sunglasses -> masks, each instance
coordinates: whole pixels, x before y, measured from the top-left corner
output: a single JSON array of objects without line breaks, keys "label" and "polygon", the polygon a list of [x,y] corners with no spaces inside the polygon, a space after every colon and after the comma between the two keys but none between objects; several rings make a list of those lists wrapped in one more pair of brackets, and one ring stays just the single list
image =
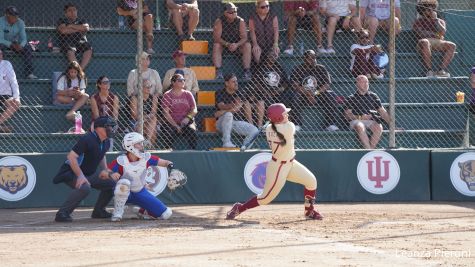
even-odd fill
[{"label": "sunglasses", "polygon": [[182,78],[178,78],[180,79],[176,79],[176,81],[183,82],[186,80]]},{"label": "sunglasses", "polygon": [[238,12],[236,11],[227,11],[226,13],[230,14],[234,14]]},{"label": "sunglasses", "polygon": [[269,5],[265,5],[263,6],[259,6],[260,9],[264,9],[269,8]]},{"label": "sunglasses", "polygon": [[104,80],[99,83],[103,84],[110,84],[110,81],[108,80]]}]

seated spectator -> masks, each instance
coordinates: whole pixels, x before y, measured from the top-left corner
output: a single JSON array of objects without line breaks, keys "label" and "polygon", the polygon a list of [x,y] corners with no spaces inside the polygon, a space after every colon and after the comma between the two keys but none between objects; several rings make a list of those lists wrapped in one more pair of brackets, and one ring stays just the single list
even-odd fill
[{"label": "seated spectator", "polygon": [[322,34],[319,15],[318,14],[318,0],[297,1],[293,0],[284,0],[284,11],[288,19],[288,27],[287,31],[288,41],[288,48],[283,52],[289,55],[293,55],[294,51],[294,47],[295,33],[298,28],[307,30],[311,30],[315,33],[318,53],[327,53],[323,46],[322,38]]},{"label": "seated spectator", "polygon": [[[200,13],[198,7],[198,0],[166,0],[166,6],[169,11],[169,14],[175,28],[179,37],[180,41],[185,40],[195,40],[193,34],[199,22],[199,17]],[[184,19],[187,19],[188,30],[186,36],[183,30]]]},{"label": "seated spectator", "polygon": [[352,45],[350,49],[351,56],[351,60],[350,69],[355,78],[360,75],[364,75],[370,78],[384,78],[384,74],[383,74],[381,69],[374,63],[373,59],[376,54],[383,52],[381,46],[375,45],[369,43],[369,35],[366,30],[362,30],[356,34],[357,38],[357,43]]},{"label": "seated spectator", "polygon": [[86,34],[89,30],[89,24],[83,19],[79,19],[77,15],[77,8],[73,3],[69,3],[64,6],[64,11],[65,17],[60,19],[57,24],[57,30],[59,34],[58,41],[59,39],[59,44],[63,53],[65,53],[69,62],[76,61],[76,53],[83,53],[80,65],[83,70],[85,70],[92,56],[92,48],[86,37]]},{"label": "seated spectator", "polygon": [[196,99],[196,95],[199,90],[198,79],[197,81],[196,73],[190,68],[186,68],[186,55],[182,50],[177,50],[173,53],[172,57],[175,62],[175,68],[169,69],[166,73],[163,80],[163,87],[165,91],[170,89],[171,82],[170,84],[171,77],[175,74],[181,74],[185,79],[185,90],[192,92],[193,95]]},{"label": "seated spectator", "polygon": [[[373,44],[374,40],[378,27],[384,28],[388,33],[390,24],[389,20],[390,16],[390,0],[360,0],[359,4],[360,8],[360,20],[363,27],[369,29],[370,43]],[[395,0],[395,34],[397,35],[400,33],[401,29],[400,19],[401,17],[400,0]]]},{"label": "seated spectator", "polygon": [[[156,70],[149,68],[151,61],[151,55],[146,52],[142,52],[141,56],[142,79],[147,79],[151,84],[150,93],[153,95],[158,94],[160,97],[163,93],[162,82],[159,74]],[[134,95],[138,94],[137,83],[137,69],[132,69],[129,73],[127,80],[127,95],[130,97]]]},{"label": "seated spectator", "polygon": [[87,79],[81,67],[78,62],[74,61],[70,62],[65,72],[58,78],[54,104],[59,105],[68,105],[73,104],[71,110],[67,112],[66,117],[67,119],[72,121],[75,119],[76,111],[80,109],[86,103],[90,96],[85,92],[87,83]]},{"label": "seated spectator", "polygon": [[0,77],[3,77],[0,80],[0,133],[7,133],[12,132],[12,128],[8,126],[4,123],[12,117],[15,112],[19,109],[21,103],[20,98],[19,87],[14,70],[11,63],[7,60],[3,60],[3,52],[0,48]]},{"label": "seated spectator", "polygon": [[217,119],[216,127],[222,134],[223,147],[232,148],[237,146],[231,142],[231,133],[233,131],[240,135],[245,136],[243,143],[243,145],[249,143],[254,136],[258,133],[258,129],[252,124],[246,121],[244,117],[244,98],[242,93],[238,89],[238,81],[236,75],[233,73],[225,76],[225,87],[216,92],[216,106],[217,110],[215,116]]},{"label": "seated spectator", "polygon": [[251,107],[255,107],[257,112],[251,113],[251,108],[246,109],[246,117],[249,122],[253,123],[252,114],[257,114],[257,126],[260,128],[263,124],[265,110],[269,105],[280,102],[280,96],[282,92],[288,88],[288,82],[287,75],[278,60],[278,55],[271,50],[264,58],[264,61],[259,64],[253,76],[246,89],[247,101]]},{"label": "seated spectator", "polygon": [[237,7],[232,3],[226,3],[224,6],[224,11],[222,16],[215,20],[213,30],[213,37],[214,41],[213,46],[213,62],[216,67],[217,79],[223,79],[223,73],[221,69],[222,65],[222,54],[225,49],[231,53],[239,53],[242,55],[242,59],[244,70],[244,74],[243,79],[248,81],[251,77],[250,67],[251,61],[251,45],[248,40],[245,21],[241,17],[237,16]]},{"label": "seated spectator", "polygon": [[110,90],[110,79],[105,76],[100,76],[96,82],[96,85],[98,92],[91,96],[91,102],[92,120],[96,120],[97,118],[107,116],[112,117],[116,121],[117,121],[119,109],[119,98],[114,94]]},{"label": "seated spectator", "polygon": [[[138,19],[138,5],[137,0],[117,0],[117,13],[121,16],[126,17],[128,26],[133,29],[136,30],[138,26],[137,17]],[[144,0],[142,0],[143,4],[143,29],[145,33],[147,50],[145,51],[149,54],[154,54],[155,52],[153,49],[153,41],[154,37],[153,32],[153,16],[148,6]]]},{"label": "seated spectator", "polygon": [[171,149],[174,141],[177,136],[183,136],[187,139],[189,147],[194,150],[197,148],[197,142],[196,125],[194,121],[194,118],[197,113],[197,107],[195,101],[191,92],[185,90],[185,80],[182,74],[174,74],[171,79],[171,90],[166,91],[163,96],[162,102],[163,114],[166,120],[163,126],[162,134],[160,135],[161,141],[165,149]]},{"label": "seated spectator", "polygon": [[254,57],[254,61],[259,64],[261,57],[261,55],[265,55],[272,51],[278,56],[280,52],[279,45],[279,27],[278,20],[277,16],[270,12],[269,1],[263,0],[257,0],[256,5],[256,12],[252,14],[249,19],[249,30],[252,43],[252,53]]},{"label": "seated spectator", "polygon": [[[368,78],[364,75],[359,75],[356,79],[357,91],[348,97],[345,103],[345,116],[350,122],[349,124],[351,129],[354,129],[357,133],[360,141],[365,149],[375,149],[381,137],[383,128],[382,121],[383,120],[389,123],[390,119],[389,115],[385,109],[381,104],[379,97],[374,93],[369,90],[369,83]],[[368,128],[372,133],[371,140],[366,132]]]},{"label": "seated spectator", "polygon": [[19,18],[19,12],[17,8],[13,6],[8,6],[5,11],[5,16],[0,17],[0,47],[3,51],[10,50],[16,53],[22,54],[24,62],[24,70],[25,76],[29,79],[37,79],[38,77],[33,74],[32,55],[32,48],[29,44],[27,38],[25,28],[25,24],[23,20]]},{"label": "seated spectator", "polygon": [[[416,20],[413,25],[413,29],[418,38],[418,49],[422,56],[424,66],[426,67],[426,75],[428,78],[437,77],[450,77],[450,74],[447,69],[454,56],[456,49],[456,44],[452,42],[444,40],[444,37],[446,33],[446,25],[445,21],[437,17],[437,2],[431,1],[430,2],[424,1],[417,5],[417,11],[421,17]],[[444,56],[439,71],[435,72],[432,69],[432,51],[440,51],[444,53]]]},{"label": "seated spectator", "polygon": [[338,124],[342,121],[341,114],[338,108],[338,95],[327,87],[323,86],[321,90],[317,91],[315,98],[315,103],[317,107],[321,108],[323,115],[323,121],[322,128],[328,131],[338,131],[339,129]]},{"label": "seated spectator", "polygon": [[[143,132],[146,139],[154,146],[156,145],[157,123],[158,99],[157,95],[151,94],[152,83],[148,80],[144,79],[143,82]],[[130,106],[130,114],[134,130],[138,132],[138,121],[139,117],[138,110],[138,97],[135,95],[131,97]]]},{"label": "seated spectator", "polygon": [[320,13],[326,17],[327,45],[326,53],[330,53],[331,54],[335,53],[333,45],[333,41],[335,30],[344,30],[348,31],[354,29],[356,32],[361,30],[361,24],[357,13],[356,0],[331,1],[333,0],[320,0]]}]

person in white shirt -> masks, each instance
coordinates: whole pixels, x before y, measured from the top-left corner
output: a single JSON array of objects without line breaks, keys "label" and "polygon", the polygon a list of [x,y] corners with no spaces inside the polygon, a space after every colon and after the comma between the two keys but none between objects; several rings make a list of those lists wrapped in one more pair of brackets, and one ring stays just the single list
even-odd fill
[{"label": "person in white shirt", "polygon": [[58,78],[54,104],[58,105],[64,104],[68,105],[72,104],[73,105],[70,111],[67,111],[66,118],[71,121],[75,119],[76,111],[80,109],[87,101],[89,99],[89,95],[85,93],[87,82],[86,76],[80,65],[77,61],[73,61],[69,63],[66,71]]},{"label": "person in white shirt", "polygon": [[[163,95],[162,82],[159,74],[156,70],[149,68],[151,59],[151,55],[143,51],[141,55],[142,63],[142,78],[148,80],[151,84],[150,90],[150,94],[153,95],[157,94],[159,96]],[[127,95],[130,97],[138,94],[137,81],[137,69],[132,69],[129,73],[127,81]]]},{"label": "person in white shirt", "polygon": [[[370,38],[370,43],[372,44],[377,31],[378,27],[383,27],[388,33],[389,31],[390,4],[390,0],[360,0],[359,6],[360,8],[360,12],[359,14],[362,25],[369,30]],[[400,0],[395,0],[395,35],[399,34],[401,30],[401,26],[400,22],[401,18]]]},{"label": "person in white shirt", "polygon": [[186,55],[182,50],[177,50],[171,55],[175,62],[175,68],[169,69],[166,73],[163,80],[163,87],[165,91],[169,89],[171,84],[171,79],[174,74],[182,74],[185,79],[185,90],[190,91],[196,99],[196,95],[199,90],[198,79],[197,81],[196,73],[191,69],[186,67]]},{"label": "person in white shirt", "polygon": [[21,103],[20,98],[19,87],[14,70],[11,63],[9,61],[3,60],[3,52],[4,51],[0,50],[0,132],[12,132],[12,129],[4,124],[8,119],[12,117],[15,112],[19,109]]}]

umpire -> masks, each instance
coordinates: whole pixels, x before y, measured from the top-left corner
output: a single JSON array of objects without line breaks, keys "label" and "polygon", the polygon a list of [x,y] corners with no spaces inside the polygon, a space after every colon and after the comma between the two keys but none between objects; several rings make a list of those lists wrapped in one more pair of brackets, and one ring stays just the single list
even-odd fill
[{"label": "umpire", "polygon": [[67,159],[60,169],[58,173],[53,179],[53,184],[58,184],[63,182],[74,189],[69,195],[56,214],[55,222],[72,222],[71,214],[81,201],[87,197],[91,190],[91,187],[101,191],[100,193],[91,216],[93,218],[110,218],[111,214],[104,209],[113,197],[113,189],[115,185],[114,181],[110,179],[100,179],[98,174],[104,175],[101,171],[107,168],[105,153],[108,151],[111,145],[111,139],[115,131],[116,122],[110,117],[98,117],[94,122],[94,131],[88,133],[79,139],[67,156]]}]

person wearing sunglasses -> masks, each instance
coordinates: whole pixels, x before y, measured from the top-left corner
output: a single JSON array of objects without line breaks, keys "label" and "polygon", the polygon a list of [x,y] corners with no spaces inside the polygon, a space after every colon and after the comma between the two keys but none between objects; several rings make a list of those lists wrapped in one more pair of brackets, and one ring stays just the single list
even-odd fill
[{"label": "person wearing sunglasses", "polygon": [[277,16],[273,14],[270,10],[269,2],[266,0],[258,0],[256,3],[256,12],[251,15],[249,19],[249,30],[252,43],[252,53],[254,57],[254,61],[259,64],[261,60],[261,55],[266,55],[272,51],[275,55],[279,55],[280,51],[279,46],[279,26]]},{"label": "person wearing sunglasses", "polygon": [[378,79],[384,78],[383,70],[380,69],[374,62],[374,58],[376,54],[383,52],[383,51],[380,45],[376,45],[370,44],[370,36],[367,30],[362,30],[356,34],[357,38],[357,43],[353,44],[350,49],[351,56],[350,69],[354,77],[361,75],[365,75],[369,79],[373,78]]},{"label": "person wearing sunglasses", "polygon": [[216,19],[213,28],[213,37],[214,41],[213,46],[213,62],[216,69],[216,79],[223,79],[222,62],[222,55],[224,50],[234,54],[236,53],[240,53],[242,57],[242,62],[244,69],[244,74],[243,79],[247,81],[251,79],[251,73],[250,68],[252,55],[250,42],[248,40],[245,21],[237,15],[237,7],[232,3],[226,3],[224,6],[224,11],[222,16]]},{"label": "person wearing sunglasses", "polygon": [[116,122],[118,117],[119,103],[119,98],[114,94],[110,91],[110,79],[106,76],[100,76],[97,81],[96,85],[98,92],[91,96],[91,103],[92,119],[94,120],[100,117],[105,116],[109,116],[113,118]]}]

